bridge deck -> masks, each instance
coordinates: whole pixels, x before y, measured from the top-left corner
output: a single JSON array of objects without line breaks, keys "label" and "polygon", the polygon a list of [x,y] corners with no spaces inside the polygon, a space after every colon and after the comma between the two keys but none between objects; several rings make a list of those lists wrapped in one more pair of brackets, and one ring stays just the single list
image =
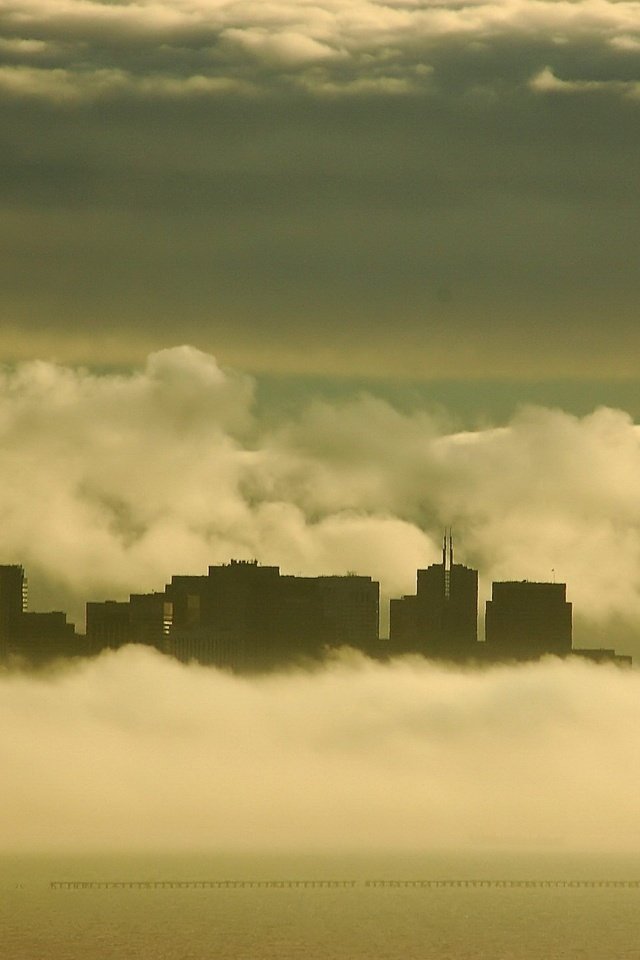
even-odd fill
[{"label": "bridge deck", "polygon": [[344,880],[324,879],[289,879],[271,880],[227,879],[223,880],[52,880],[49,887],[56,890],[157,889],[230,889],[263,888],[285,889],[298,888],[353,888],[359,886],[381,888],[602,888],[640,888],[640,880],[632,879],[615,880],[603,879],[395,879]]}]

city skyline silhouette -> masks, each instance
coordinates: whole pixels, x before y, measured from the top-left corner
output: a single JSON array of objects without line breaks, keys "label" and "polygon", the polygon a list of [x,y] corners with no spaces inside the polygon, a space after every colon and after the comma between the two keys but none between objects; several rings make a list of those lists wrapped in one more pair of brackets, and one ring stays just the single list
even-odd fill
[{"label": "city skyline silhouette", "polygon": [[34,663],[51,661],[61,657],[90,656],[131,643],[147,645],[177,659],[245,672],[257,672],[320,661],[332,650],[348,646],[374,659],[387,660],[404,655],[419,655],[431,660],[460,665],[524,662],[547,656],[579,656],[596,661],[631,665],[631,657],[617,654],[612,648],[573,648],[571,603],[566,600],[566,583],[525,581],[495,581],[486,608],[484,639],[478,638],[478,571],[455,562],[452,530],[444,530],[441,562],[416,571],[416,594],[390,599],[389,638],[380,637],[380,585],[369,576],[354,574],[306,577],[281,574],[279,567],[260,565],[257,560],[231,560],[226,564],[209,566],[207,575],[174,575],[162,591],[130,594],[129,600],[86,601],[85,634],[78,634],[63,612],[31,612],[27,610],[27,579],[22,565],[0,565],[0,654],[8,662],[12,657]]}]

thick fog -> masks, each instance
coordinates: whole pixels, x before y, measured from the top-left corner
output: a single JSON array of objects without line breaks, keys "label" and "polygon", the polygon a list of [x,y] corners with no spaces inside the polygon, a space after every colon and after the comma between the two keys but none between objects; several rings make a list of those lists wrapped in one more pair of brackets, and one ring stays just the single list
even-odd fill
[{"label": "thick fog", "polygon": [[124,599],[129,593],[162,588],[173,573],[205,573],[207,565],[245,557],[280,566],[283,573],[314,575],[355,571],[379,579],[385,597],[414,591],[416,569],[437,560],[444,526],[453,526],[458,560],[479,569],[483,597],[494,579],[564,580],[574,606],[576,642],[619,646],[623,652],[640,652],[635,640],[640,620],[640,434],[628,414],[601,408],[582,418],[554,409],[524,408],[507,425],[459,432],[442,414],[420,410],[402,412],[374,396],[310,403],[286,415],[262,417],[254,401],[254,384],[250,377],[220,368],[213,357],[186,346],[152,354],[144,368],[127,374],[99,374],[42,362],[28,362],[0,373],[0,439],[3,455],[0,479],[1,561],[24,563],[30,579],[31,609],[67,608],[81,627],[85,600]]},{"label": "thick fog", "polygon": [[383,667],[350,655],[315,673],[295,673],[248,680],[178,663],[141,648],[128,647],[48,676],[0,675],[0,756],[3,784],[0,848],[6,851],[116,849],[281,849],[462,848],[467,849],[640,850],[637,799],[640,786],[640,680],[633,671],[555,660],[482,672],[450,672],[410,659]]}]

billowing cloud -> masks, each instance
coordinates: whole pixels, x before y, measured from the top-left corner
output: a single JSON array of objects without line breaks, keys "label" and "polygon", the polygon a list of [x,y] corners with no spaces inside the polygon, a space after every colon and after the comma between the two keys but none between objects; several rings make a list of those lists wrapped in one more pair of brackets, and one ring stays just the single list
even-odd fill
[{"label": "billowing cloud", "polygon": [[0,675],[0,754],[3,772],[3,815],[0,822],[1,850],[182,849],[428,850],[434,848],[611,851],[639,851],[637,804],[640,774],[637,745],[640,728],[640,682],[634,672],[552,660],[533,666],[470,673],[445,671],[409,659],[387,667],[346,658],[314,674],[292,674],[248,681],[203,668],[183,666],[144,649],[127,648],[47,677]]},{"label": "billowing cloud", "polygon": [[[137,95],[172,96],[176,84],[183,83],[183,93],[200,94],[224,91],[297,87],[308,92],[423,92],[432,60],[438,63],[452,54],[465,59],[465,48],[497,51],[507,42],[553,57],[553,63],[573,70],[576,56],[587,75],[576,77],[577,82],[601,81],[601,76],[589,76],[589,54],[598,49],[599,72],[607,55],[614,75],[639,38],[640,16],[635,0],[588,0],[549,3],[542,0],[490,0],[486,2],[398,4],[391,2],[324,0],[320,3],[282,2],[200,2],[196,0],[153,0],[112,4],[86,0],[67,0],[53,3],[46,0],[10,0],[0,14],[0,34],[4,39],[4,52],[41,61],[41,50],[28,44],[66,44],[50,65],[34,64],[44,72],[27,85],[17,66],[8,65],[0,91],[6,96],[36,96],[54,103],[71,103],[73,98],[60,96],[61,68],[69,86],[77,88],[75,100]],[[105,75],[134,74],[128,83],[104,83]],[[491,81],[502,81],[498,66]],[[132,56],[133,45],[143,56]]]},{"label": "billowing cloud", "polygon": [[480,569],[484,596],[492,579],[565,580],[577,614],[577,639],[611,644],[621,624],[626,625],[625,650],[640,625],[640,511],[637,493],[640,453],[640,431],[625,412],[603,408],[581,418],[555,409],[524,408],[504,427],[455,432],[442,418],[426,411],[403,412],[368,394],[340,402],[311,402],[298,412],[264,419],[254,404],[252,379],[219,367],[213,357],[186,346],[152,354],[144,368],[127,374],[99,374],[43,362],[30,362],[3,371],[0,381],[0,439],[3,467],[0,479],[0,521],[3,533],[3,562],[23,562],[30,573],[34,606],[65,601],[79,618],[84,600],[126,596],[129,592],[161,588],[173,573],[204,573],[208,564],[249,557],[280,566],[284,572],[314,575],[352,570],[379,578],[386,596],[412,591],[416,569],[437,559],[443,526],[454,526],[461,559]]}]

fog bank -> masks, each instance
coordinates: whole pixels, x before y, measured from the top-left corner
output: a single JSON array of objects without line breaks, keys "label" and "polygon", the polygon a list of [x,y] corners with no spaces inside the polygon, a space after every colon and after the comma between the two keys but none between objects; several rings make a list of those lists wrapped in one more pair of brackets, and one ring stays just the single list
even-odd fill
[{"label": "fog bank", "polygon": [[3,772],[3,815],[0,821],[0,847],[3,851],[118,849],[340,849],[404,848],[640,850],[637,798],[640,787],[640,679],[634,673],[580,663],[549,660],[536,665],[494,668],[485,672],[450,672],[410,658],[385,667],[348,654],[317,673],[294,673],[247,680],[194,666],[186,667],[147,650],[130,647],[46,676],[0,674],[0,760]]}]

